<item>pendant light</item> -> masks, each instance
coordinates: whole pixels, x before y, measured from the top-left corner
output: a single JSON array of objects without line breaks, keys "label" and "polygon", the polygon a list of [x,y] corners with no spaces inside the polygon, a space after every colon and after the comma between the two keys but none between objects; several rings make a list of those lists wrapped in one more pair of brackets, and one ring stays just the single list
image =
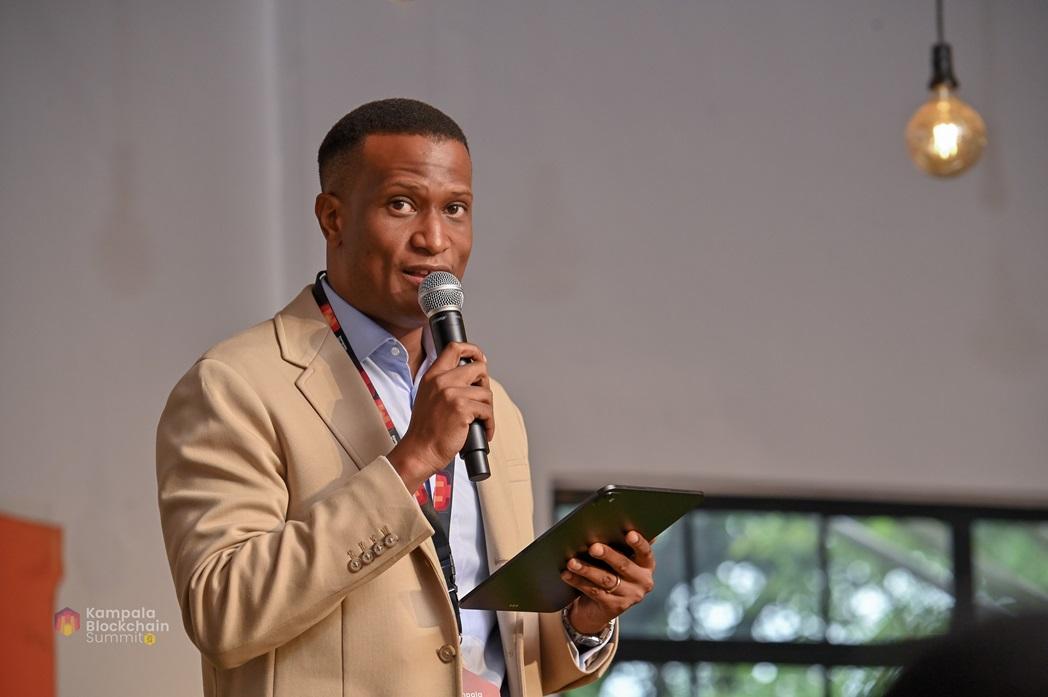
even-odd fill
[{"label": "pendant light", "polygon": [[944,41],[943,22],[943,0],[936,0],[937,42],[932,48],[932,77],[929,84],[930,98],[916,111],[906,127],[905,138],[910,156],[919,168],[929,174],[940,177],[954,176],[967,170],[978,160],[987,141],[985,124],[979,114],[955,94],[958,84],[953,72],[951,46]]}]

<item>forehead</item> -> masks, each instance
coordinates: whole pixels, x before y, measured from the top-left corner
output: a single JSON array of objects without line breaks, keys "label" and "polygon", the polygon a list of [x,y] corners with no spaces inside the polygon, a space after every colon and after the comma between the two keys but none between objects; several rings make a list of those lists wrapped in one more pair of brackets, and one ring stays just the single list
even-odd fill
[{"label": "forehead", "polygon": [[471,184],[471,160],[468,152],[463,144],[453,139],[435,139],[429,136],[396,134],[374,134],[366,137],[352,166],[361,182],[371,186],[377,186],[392,180],[405,179],[436,188],[446,187],[469,188]]}]

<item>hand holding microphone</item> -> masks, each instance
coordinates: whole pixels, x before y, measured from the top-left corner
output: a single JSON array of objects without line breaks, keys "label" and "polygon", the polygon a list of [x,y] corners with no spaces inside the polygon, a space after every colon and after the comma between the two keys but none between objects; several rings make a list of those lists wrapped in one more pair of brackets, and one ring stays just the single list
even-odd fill
[{"label": "hand holding microphone", "polygon": [[419,303],[429,320],[438,357],[421,380],[408,430],[388,457],[411,491],[434,473],[443,469],[458,451],[462,454],[471,481],[481,481],[491,476],[487,458],[488,446],[495,429],[490,385],[485,357],[478,347],[467,343],[461,311],[464,297],[459,280],[450,272],[438,271],[429,274],[419,287]]}]

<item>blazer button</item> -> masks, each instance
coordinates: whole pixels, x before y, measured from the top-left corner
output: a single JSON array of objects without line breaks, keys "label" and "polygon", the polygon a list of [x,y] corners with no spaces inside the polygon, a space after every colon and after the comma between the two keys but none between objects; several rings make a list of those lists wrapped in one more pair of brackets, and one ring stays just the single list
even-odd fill
[{"label": "blazer button", "polygon": [[400,539],[394,534],[391,533],[386,535],[384,539],[384,543],[386,547],[391,547]]},{"label": "blazer button", "polygon": [[362,562],[356,558],[352,558],[348,563],[348,569],[351,573],[355,573],[359,571],[362,567]]},{"label": "blazer button", "polygon": [[377,541],[373,535],[371,539],[374,544],[371,548],[373,552],[375,557],[381,556],[385,552],[385,547],[381,541]]},{"label": "blazer button", "polygon": [[445,663],[449,663],[453,661],[457,654],[457,650],[452,644],[446,644],[441,646],[437,653],[441,661]]}]

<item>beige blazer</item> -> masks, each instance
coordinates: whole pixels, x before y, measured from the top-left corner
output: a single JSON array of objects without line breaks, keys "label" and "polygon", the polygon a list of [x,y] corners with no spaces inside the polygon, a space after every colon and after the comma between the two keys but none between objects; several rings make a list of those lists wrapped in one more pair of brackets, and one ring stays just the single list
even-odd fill
[{"label": "beige blazer", "polygon": [[[174,388],[160,421],[157,438],[158,499],[166,548],[186,630],[201,654],[206,697],[460,696],[462,690],[456,623],[426,519],[385,456],[393,445],[369,394],[306,288],[280,314],[208,350]],[[531,486],[526,434],[520,413],[499,384],[493,383],[496,430],[490,453],[492,477],[478,484],[489,566],[493,571],[533,539]],[[498,612],[511,695],[528,697],[580,686],[593,680],[610,665],[614,643],[588,673],[577,669],[557,614]],[[362,549],[390,535],[396,542],[356,572],[348,564]]]}]

